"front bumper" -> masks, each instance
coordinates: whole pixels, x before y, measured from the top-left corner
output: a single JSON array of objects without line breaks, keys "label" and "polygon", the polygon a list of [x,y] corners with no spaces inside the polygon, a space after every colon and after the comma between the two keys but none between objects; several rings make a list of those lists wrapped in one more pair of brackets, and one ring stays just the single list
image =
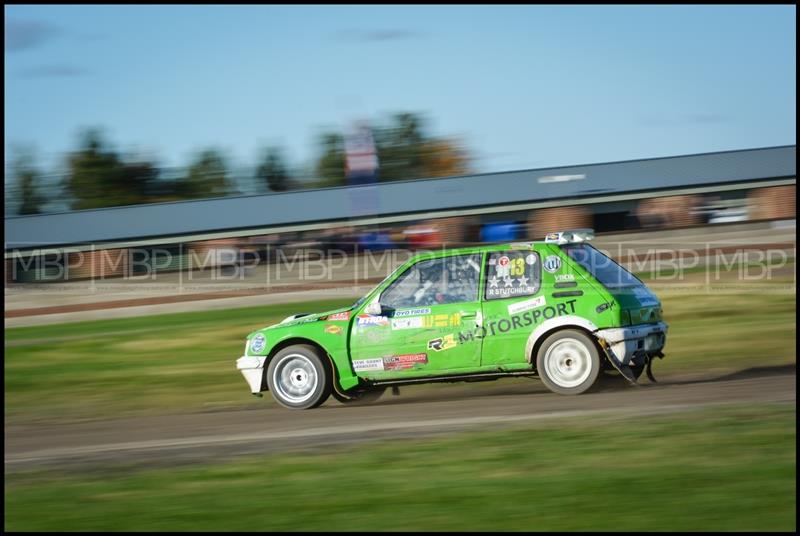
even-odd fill
[{"label": "front bumper", "polygon": [[622,328],[614,328],[598,330],[595,334],[609,353],[609,357],[614,358],[621,366],[640,366],[646,364],[649,356],[651,357],[660,353],[665,344],[668,327],[664,321],[652,324],[643,324]]},{"label": "front bumper", "polygon": [[255,394],[262,392],[262,383],[264,375],[264,363],[267,356],[241,356],[236,362],[237,368],[242,373],[250,388],[252,393]]}]

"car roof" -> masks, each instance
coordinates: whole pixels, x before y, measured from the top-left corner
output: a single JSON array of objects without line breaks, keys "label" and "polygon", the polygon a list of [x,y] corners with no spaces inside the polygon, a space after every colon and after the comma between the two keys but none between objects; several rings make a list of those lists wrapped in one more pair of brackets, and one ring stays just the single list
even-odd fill
[{"label": "car roof", "polygon": [[526,241],[522,242],[506,242],[497,244],[474,246],[448,249],[444,248],[434,251],[428,251],[420,252],[411,257],[408,262],[416,261],[428,258],[437,258],[447,256],[498,251],[517,250],[526,251],[533,250],[536,245],[544,245],[545,241]]}]

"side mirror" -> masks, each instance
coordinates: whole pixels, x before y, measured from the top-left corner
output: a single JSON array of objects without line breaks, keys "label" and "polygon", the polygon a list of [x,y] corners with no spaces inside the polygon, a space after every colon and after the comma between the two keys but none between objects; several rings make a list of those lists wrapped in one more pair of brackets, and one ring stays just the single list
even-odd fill
[{"label": "side mirror", "polygon": [[378,301],[374,301],[365,306],[364,312],[370,315],[374,315],[378,316],[382,314],[382,309],[381,305]]}]

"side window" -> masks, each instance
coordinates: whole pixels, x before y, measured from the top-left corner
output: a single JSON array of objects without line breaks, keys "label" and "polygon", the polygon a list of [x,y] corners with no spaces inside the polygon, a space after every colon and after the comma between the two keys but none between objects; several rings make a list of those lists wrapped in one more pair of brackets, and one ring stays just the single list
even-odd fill
[{"label": "side window", "polygon": [[419,262],[411,267],[388,287],[382,294],[380,300],[381,305],[391,308],[398,308],[478,301],[478,294],[481,254],[472,254],[446,257]]},{"label": "side window", "polygon": [[541,280],[541,263],[538,253],[529,250],[525,251],[518,250],[503,252],[493,252],[488,255],[486,275],[485,299],[489,300],[532,295],[539,291]]}]

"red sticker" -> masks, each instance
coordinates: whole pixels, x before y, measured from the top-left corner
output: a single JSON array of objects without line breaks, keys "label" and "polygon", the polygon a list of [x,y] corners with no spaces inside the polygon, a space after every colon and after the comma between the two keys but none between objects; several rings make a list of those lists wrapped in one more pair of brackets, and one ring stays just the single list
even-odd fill
[{"label": "red sticker", "polygon": [[498,262],[499,265],[504,267],[508,265],[509,263],[509,258],[506,256],[504,256],[500,258]]},{"label": "red sticker", "polygon": [[344,312],[333,314],[328,316],[327,320],[330,321],[345,321],[349,320],[350,312],[346,311]]},{"label": "red sticker", "polygon": [[424,364],[428,363],[427,354],[425,353],[421,353],[417,354],[408,354],[383,357],[384,365],[384,370],[400,370],[413,368],[415,364],[420,363]]}]

